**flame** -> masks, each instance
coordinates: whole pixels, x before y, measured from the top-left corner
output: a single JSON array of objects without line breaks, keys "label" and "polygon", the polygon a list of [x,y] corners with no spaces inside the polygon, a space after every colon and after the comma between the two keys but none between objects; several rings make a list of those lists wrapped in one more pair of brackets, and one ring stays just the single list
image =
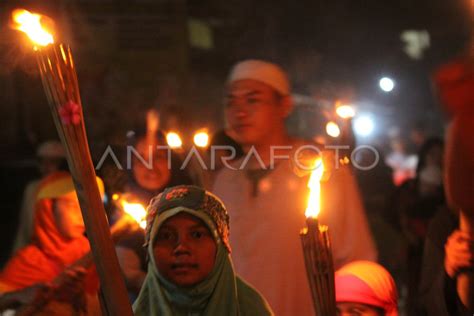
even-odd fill
[{"label": "flame", "polygon": [[343,165],[348,165],[350,163],[350,159],[346,156],[345,156],[339,160],[340,164]]},{"label": "flame", "polygon": [[204,148],[208,146],[209,142],[209,136],[207,132],[205,131],[200,131],[195,134],[193,140],[194,140],[194,144],[198,147]]},{"label": "flame", "polygon": [[355,116],[355,111],[353,107],[349,105],[341,105],[336,108],[336,112],[341,118],[346,119],[351,118]]},{"label": "flame", "polygon": [[307,207],[305,213],[306,217],[311,217],[316,218],[320,212],[321,204],[321,186],[320,182],[324,172],[324,168],[323,163],[321,158],[315,160],[314,167],[307,185],[310,190]]},{"label": "flame", "polygon": [[137,203],[128,203],[127,201],[123,200],[122,199],[121,203],[123,210],[129,215],[138,223],[141,228],[145,229],[146,227],[146,216],[147,214],[145,209],[141,204]]},{"label": "flame", "polygon": [[42,25],[41,21],[47,17],[39,14],[33,13],[23,9],[17,9],[12,12],[12,16],[14,24],[12,27],[23,32],[27,34],[30,39],[36,44],[42,46],[46,46],[50,44],[54,43],[53,35]]},{"label": "flame", "polygon": [[166,138],[167,142],[171,149],[172,148],[179,148],[182,146],[182,142],[181,138],[178,133],[174,132],[169,132],[166,136]]},{"label": "flame", "polygon": [[335,122],[331,121],[326,124],[326,133],[330,136],[336,138],[340,135],[340,129],[338,125]]}]

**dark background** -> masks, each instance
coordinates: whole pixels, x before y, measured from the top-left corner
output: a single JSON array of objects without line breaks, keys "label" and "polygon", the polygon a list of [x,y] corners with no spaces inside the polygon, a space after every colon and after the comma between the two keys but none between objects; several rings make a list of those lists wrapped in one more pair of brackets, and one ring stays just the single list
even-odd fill
[{"label": "dark background", "polygon": [[[6,258],[16,226],[18,208],[25,182],[35,177],[34,151],[41,141],[57,137],[36,67],[33,53],[23,35],[7,28],[11,9],[22,7],[45,14],[55,20],[58,40],[71,44],[73,49],[79,78],[86,122],[93,157],[96,161],[108,144],[118,145],[124,142],[126,132],[143,124],[143,116],[147,108],[157,108],[165,116],[177,116],[182,132],[187,136],[200,127],[208,127],[212,132],[223,126],[221,103],[226,74],[233,63],[244,58],[265,58],[280,63],[289,73],[295,93],[310,98],[310,117],[302,122],[304,106],[289,123],[293,131],[312,135],[320,132],[321,109],[339,100],[348,100],[364,111],[370,111],[378,117],[378,132],[373,142],[383,143],[390,129],[396,128],[403,132],[419,125],[429,133],[440,135],[443,131],[443,118],[431,86],[430,76],[436,67],[464,52],[469,39],[472,25],[469,0],[409,0],[387,1],[374,0],[294,1],[205,0],[147,1],[0,1],[1,38],[0,43],[0,180],[2,190],[1,255]],[[405,53],[401,33],[407,30],[426,31],[429,35],[429,45],[418,60],[411,58]],[[378,86],[378,81],[384,74],[397,81],[393,93],[383,93]]]}]

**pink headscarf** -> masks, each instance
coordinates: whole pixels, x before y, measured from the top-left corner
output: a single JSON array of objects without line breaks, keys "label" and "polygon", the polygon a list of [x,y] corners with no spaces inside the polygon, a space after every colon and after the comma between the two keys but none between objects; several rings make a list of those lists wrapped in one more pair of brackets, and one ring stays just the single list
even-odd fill
[{"label": "pink headscarf", "polygon": [[356,261],[346,265],[336,272],[335,280],[336,294],[336,302],[352,302],[370,305],[384,309],[387,316],[398,316],[397,302],[398,298],[396,286],[394,281],[388,271],[378,264],[370,261]]}]

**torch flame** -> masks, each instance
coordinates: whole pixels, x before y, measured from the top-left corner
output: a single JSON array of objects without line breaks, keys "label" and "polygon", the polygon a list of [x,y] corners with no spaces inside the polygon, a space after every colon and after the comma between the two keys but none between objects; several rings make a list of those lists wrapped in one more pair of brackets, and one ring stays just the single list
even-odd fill
[{"label": "torch flame", "polygon": [[336,112],[341,118],[346,119],[351,118],[355,116],[355,112],[354,108],[350,105],[340,105],[336,108]]},{"label": "torch flame", "polygon": [[145,209],[141,204],[137,203],[129,203],[126,201],[122,200],[121,203],[123,210],[129,215],[138,223],[141,228],[145,229],[146,227],[146,216],[147,214]]},{"label": "torch flame", "polygon": [[12,16],[14,23],[13,28],[21,31],[27,34],[30,39],[36,44],[42,46],[46,46],[50,44],[54,43],[53,35],[42,25],[41,20],[46,17],[39,14],[33,13],[23,9],[17,9],[13,11]]},{"label": "torch flame", "polygon": [[182,144],[182,142],[181,138],[179,134],[175,132],[170,132],[166,135],[166,139],[168,144],[170,148],[181,148]]},{"label": "torch flame", "polygon": [[330,136],[334,138],[336,138],[340,136],[340,129],[338,125],[335,122],[331,121],[326,124],[326,133]]},{"label": "torch flame", "polygon": [[314,167],[308,182],[308,187],[310,190],[307,207],[305,213],[306,217],[311,217],[316,218],[320,212],[321,204],[321,185],[320,183],[324,170],[322,159],[317,159],[314,163]]},{"label": "torch flame", "polygon": [[209,143],[209,134],[204,130],[203,130],[196,133],[195,134],[193,140],[194,140],[194,144],[198,147],[203,148],[207,147]]}]

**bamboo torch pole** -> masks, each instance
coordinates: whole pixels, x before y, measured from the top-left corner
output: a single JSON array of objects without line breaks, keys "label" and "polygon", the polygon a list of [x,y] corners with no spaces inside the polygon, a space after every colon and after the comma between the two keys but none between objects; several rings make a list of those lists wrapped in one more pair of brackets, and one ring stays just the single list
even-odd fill
[{"label": "bamboo torch pole", "polygon": [[331,248],[328,232],[328,227],[319,224],[317,217],[320,210],[320,204],[321,190],[320,181],[324,172],[322,161],[317,161],[315,165],[316,166],[311,175],[308,185],[310,189],[310,195],[306,214],[307,218],[306,222],[307,226],[302,230],[300,234],[306,270],[314,305],[315,312],[317,316],[336,316],[334,272]]},{"label": "bamboo torch pole", "polygon": [[[107,315],[132,315],[123,277],[119,266],[100,194],[96,182],[96,177],[90,154],[85,128],[78,83],[71,50],[67,45],[54,43],[51,35],[51,40],[41,47],[35,46],[35,51],[43,85],[46,94],[57,131],[66,150],[68,163],[80,204],[83,217],[95,264],[98,272]],[[27,21],[26,25],[31,29],[32,21],[37,21],[37,26],[41,27],[41,16],[30,13],[25,10],[15,10],[13,20],[18,23]],[[19,27],[23,31],[27,31]]]}]

